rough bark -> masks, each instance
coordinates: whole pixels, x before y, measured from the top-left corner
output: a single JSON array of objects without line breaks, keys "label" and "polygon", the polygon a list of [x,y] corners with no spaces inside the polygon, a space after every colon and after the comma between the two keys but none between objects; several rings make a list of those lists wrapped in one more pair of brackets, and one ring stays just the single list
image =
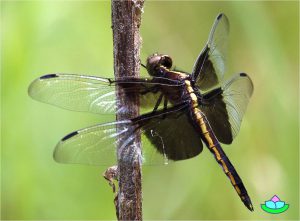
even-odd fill
[{"label": "rough bark", "polygon": [[[117,0],[112,0],[112,24],[113,34],[114,56],[114,68],[115,78],[132,77],[139,77],[140,65],[140,55],[141,39],[139,29],[141,22],[141,16],[144,0],[129,0],[125,1]],[[121,137],[118,139],[121,141],[117,149],[118,161],[118,175],[119,189],[117,197],[115,201],[118,220],[142,220],[142,200],[141,177],[141,163],[140,156],[141,150],[140,141],[140,137],[137,133],[135,139],[123,148],[121,147],[125,140]],[[121,88],[117,88],[117,99],[121,101],[117,104],[124,107],[131,111],[117,115],[117,120],[129,119],[138,116],[139,112],[139,99],[130,94],[131,98],[120,96]]]}]

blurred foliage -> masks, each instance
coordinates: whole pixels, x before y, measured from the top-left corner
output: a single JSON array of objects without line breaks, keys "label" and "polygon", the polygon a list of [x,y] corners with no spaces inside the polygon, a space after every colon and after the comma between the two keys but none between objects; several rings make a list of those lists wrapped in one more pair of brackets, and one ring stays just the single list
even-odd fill
[{"label": "blurred foliage", "polygon": [[[228,73],[247,72],[253,79],[255,90],[244,119],[240,133],[232,145],[224,148],[243,180],[253,201],[255,210],[252,214],[245,208],[226,177],[207,149],[196,158],[166,166],[143,167],[143,210],[145,219],[183,219],[222,220],[299,219],[299,130],[298,126],[299,38],[299,3],[279,1],[256,2],[230,1],[156,2],[146,1],[141,30],[143,41],[142,57],[144,61],[150,53],[159,52],[171,55],[177,67],[190,72],[195,59],[204,45],[214,19],[219,12],[223,12],[228,16],[231,26],[228,60]],[[1,46],[1,94],[2,104],[1,121],[2,148],[1,181],[1,219],[61,219],[115,219],[112,190],[100,175],[107,168],[76,165],[64,165],[55,163],[52,157],[52,152],[57,141],[66,134],[74,130],[98,123],[112,120],[90,114],[71,112],[34,101],[27,94],[27,88],[32,80],[46,73],[65,72],[104,76],[113,76],[112,36],[110,2],[96,1],[1,1],[1,10],[2,39]],[[260,204],[271,198],[275,193],[290,205],[290,210],[279,215],[270,215],[260,210]]]}]

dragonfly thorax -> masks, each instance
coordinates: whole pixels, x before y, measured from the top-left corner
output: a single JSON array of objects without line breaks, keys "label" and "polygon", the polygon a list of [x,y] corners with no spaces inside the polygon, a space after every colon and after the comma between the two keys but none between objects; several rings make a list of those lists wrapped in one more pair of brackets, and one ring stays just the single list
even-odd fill
[{"label": "dragonfly thorax", "polygon": [[171,57],[167,55],[158,54],[154,54],[148,57],[146,67],[148,72],[151,76],[160,77],[164,77],[165,71],[171,68],[172,66],[172,61]]}]

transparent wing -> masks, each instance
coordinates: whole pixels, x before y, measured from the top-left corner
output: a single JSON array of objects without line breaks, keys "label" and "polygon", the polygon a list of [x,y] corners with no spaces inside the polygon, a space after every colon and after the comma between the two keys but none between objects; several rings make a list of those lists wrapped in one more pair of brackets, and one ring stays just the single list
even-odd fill
[{"label": "transparent wing", "polygon": [[203,111],[207,118],[215,134],[219,141],[226,144],[230,144],[238,133],[240,129],[240,126],[250,98],[253,92],[253,84],[249,76],[245,73],[241,73],[234,76],[221,88],[217,88],[203,95],[203,104],[200,109]]},{"label": "transparent wing", "polygon": [[[54,158],[57,162],[64,163],[74,163],[96,165],[112,165],[116,163],[116,148],[115,148],[118,143],[118,137],[127,132],[130,128],[130,121],[122,121],[120,122],[116,122],[104,124],[97,125],[76,131],[69,134],[62,139],[57,145],[54,152]],[[116,126],[123,129],[121,129],[117,132]]]},{"label": "transparent wing", "polygon": [[148,79],[143,79],[131,78],[115,80],[113,79],[89,76],[68,74],[50,74],[41,77],[32,82],[29,88],[28,92],[31,97],[39,101],[57,106],[68,110],[92,112],[98,114],[103,114],[120,113],[129,112],[123,107],[118,104],[119,100],[116,99],[115,89],[116,85],[120,86],[122,89],[119,96],[135,97],[131,95],[138,95],[140,99],[140,106],[147,109],[154,107],[161,94],[160,87],[162,86],[175,88],[179,86],[177,82],[167,79],[158,78]]},{"label": "transparent wing", "polygon": [[219,14],[216,19],[211,30],[207,43],[199,55],[194,65],[192,73],[193,78],[196,80],[196,85],[201,90],[205,91],[215,86],[222,81],[224,75],[225,69],[225,55],[227,48],[227,42],[229,31],[229,22],[227,17],[223,14]]},{"label": "transparent wing", "polygon": [[142,139],[147,138],[150,142],[143,142],[142,152],[141,156],[143,163],[148,165],[165,164],[173,160],[181,160],[190,158],[199,154],[202,150],[202,146],[201,139],[198,133],[189,122],[187,112],[186,106],[180,106],[161,111],[140,116],[134,119],[98,125],[74,132],[64,137],[57,145],[54,152],[54,159],[59,162],[66,163],[74,163],[96,165],[111,165],[116,163],[116,146],[120,145],[123,150],[129,147],[134,141],[134,137],[135,133],[141,133]]}]

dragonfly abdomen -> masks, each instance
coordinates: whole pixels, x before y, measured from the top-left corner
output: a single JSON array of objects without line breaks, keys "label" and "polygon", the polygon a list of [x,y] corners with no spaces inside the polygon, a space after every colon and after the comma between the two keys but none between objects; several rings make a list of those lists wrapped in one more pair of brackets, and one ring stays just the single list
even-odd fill
[{"label": "dragonfly abdomen", "polygon": [[250,198],[244,185],[240,177],[223,150],[219,142],[214,134],[212,129],[208,121],[205,116],[199,108],[193,108],[193,113],[192,115],[196,123],[196,124],[202,135],[202,139],[210,151],[214,156],[216,160],[221,167],[235,189],[242,201],[249,210],[253,211],[253,207]]}]

